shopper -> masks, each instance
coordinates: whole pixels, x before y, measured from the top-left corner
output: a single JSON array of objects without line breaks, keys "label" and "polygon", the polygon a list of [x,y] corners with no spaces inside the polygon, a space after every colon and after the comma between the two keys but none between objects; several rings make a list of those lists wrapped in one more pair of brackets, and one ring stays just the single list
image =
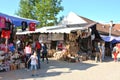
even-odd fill
[{"label": "shopper", "polygon": [[38,59],[38,69],[40,69],[41,68],[40,63],[40,56],[41,58],[40,54],[41,48],[41,44],[38,39],[35,43],[35,47]]},{"label": "shopper", "polygon": [[98,42],[95,46],[96,53],[95,56],[95,61],[98,62],[98,58],[100,62],[102,62],[101,49],[100,42]]},{"label": "shopper", "polygon": [[117,58],[117,56],[119,52],[117,43],[113,48],[113,49],[112,53],[114,57],[113,56],[115,63],[118,59]]},{"label": "shopper", "polygon": [[102,41],[101,48],[102,60],[103,61],[105,57],[105,43],[103,42]]},{"label": "shopper", "polygon": [[45,57],[48,64],[48,58],[47,53],[48,55],[47,49],[48,49],[45,43],[42,43],[42,60],[44,63],[44,59]]},{"label": "shopper", "polygon": [[27,62],[28,63],[29,63],[31,59],[31,67],[30,67],[32,71],[32,76],[36,76],[35,75],[37,76],[36,69],[37,71],[38,58],[36,54],[36,52],[34,52],[33,55],[31,55]]},{"label": "shopper", "polygon": [[32,52],[32,49],[29,41],[25,47],[24,51],[25,55],[25,58],[26,68],[28,68],[29,70],[30,66],[30,61],[27,65],[27,62],[30,57]]}]

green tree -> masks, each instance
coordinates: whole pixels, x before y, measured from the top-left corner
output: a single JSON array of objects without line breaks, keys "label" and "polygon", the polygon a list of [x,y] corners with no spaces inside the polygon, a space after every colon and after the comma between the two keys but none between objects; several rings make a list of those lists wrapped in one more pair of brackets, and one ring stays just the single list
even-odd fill
[{"label": "green tree", "polygon": [[39,20],[40,21],[40,25],[39,25],[40,27],[45,26],[50,26],[56,24],[57,24],[58,20],[57,14],[58,15],[60,11],[63,11],[63,6],[61,6],[61,4],[62,0],[20,0],[19,10],[18,10],[16,14],[19,16],[27,18]]}]

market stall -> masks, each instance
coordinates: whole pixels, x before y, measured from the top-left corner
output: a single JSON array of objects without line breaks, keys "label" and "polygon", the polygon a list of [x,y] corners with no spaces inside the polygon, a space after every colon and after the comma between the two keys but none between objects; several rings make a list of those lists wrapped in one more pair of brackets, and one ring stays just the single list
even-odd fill
[{"label": "market stall", "polygon": [[35,30],[35,26],[40,23],[38,22],[40,21],[29,19],[23,18],[16,16],[18,17],[8,15],[3,13],[0,13],[0,37],[1,35],[0,40],[0,71],[5,71],[14,70],[24,67],[22,66],[21,65],[22,61],[23,62],[22,58],[22,54],[19,53],[16,48],[17,48],[16,45],[16,41],[17,41],[15,37],[16,33],[16,27],[21,27],[21,30],[24,31],[27,29],[25,28],[29,28],[29,31],[33,31]]},{"label": "market stall", "polygon": [[[73,58],[76,55],[79,50],[81,50],[86,53],[87,53],[86,50],[82,50],[84,49],[88,49],[87,50],[91,47],[91,32],[90,27],[94,26],[96,24],[95,22],[89,23],[79,16],[72,12],[70,13],[65,17],[63,19],[56,27],[56,25],[54,26],[43,27],[35,30],[36,31],[30,32],[26,31],[24,34],[24,32],[20,33],[22,32],[17,32],[17,35],[30,35],[35,34],[36,38],[39,38],[40,41],[47,43],[47,45],[49,49],[49,55],[52,56],[56,57],[57,56],[57,60],[62,58],[66,59],[66,56],[69,54],[71,54]],[[53,54],[59,51],[61,54],[61,56],[59,56],[55,55]],[[66,46],[67,46],[67,50],[66,50]],[[82,46],[84,46],[84,48],[81,47]],[[66,51],[68,52],[66,52],[64,53],[64,51]],[[79,48],[83,48],[82,49],[81,49]],[[87,46],[86,44],[87,42]]]}]

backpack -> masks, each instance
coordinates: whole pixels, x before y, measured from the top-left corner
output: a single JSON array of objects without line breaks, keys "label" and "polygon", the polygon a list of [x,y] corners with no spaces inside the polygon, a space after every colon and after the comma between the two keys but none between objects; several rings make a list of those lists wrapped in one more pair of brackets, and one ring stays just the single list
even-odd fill
[{"label": "backpack", "polygon": [[41,44],[38,42],[36,42],[36,47],[35,45],[36,49],[41,49]]},{"label": "backpack", "polygon": [[46,46],[42,46],[42,51],[43,49],[42,53],[47,53],[47,47]]}]

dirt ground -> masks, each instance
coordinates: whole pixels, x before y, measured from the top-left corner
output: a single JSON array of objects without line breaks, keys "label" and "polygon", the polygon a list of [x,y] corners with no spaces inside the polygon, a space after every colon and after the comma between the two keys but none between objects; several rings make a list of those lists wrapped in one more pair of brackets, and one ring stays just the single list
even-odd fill
[{"label": "dirt ground", "polygon": [[84,61],[79,63],[80,62],[76,63],[72,63],[61,61],[57,61],[54,59],[53,58],[51,59],[50,60],[49,64],[45,63],[47,62],[41,62],[41,69],[37,71],[38,76],[32,77],[31,74],[32,74],[31,71],[26,71],[25,69],[21,69],[12,71],[4,72],[0,72],[0,80],[120,80],[120,62],[114,62],[112,58],[108,57],[107,57],[105,61],[101,63],[99,62],[97,63],[93,60]]}]

